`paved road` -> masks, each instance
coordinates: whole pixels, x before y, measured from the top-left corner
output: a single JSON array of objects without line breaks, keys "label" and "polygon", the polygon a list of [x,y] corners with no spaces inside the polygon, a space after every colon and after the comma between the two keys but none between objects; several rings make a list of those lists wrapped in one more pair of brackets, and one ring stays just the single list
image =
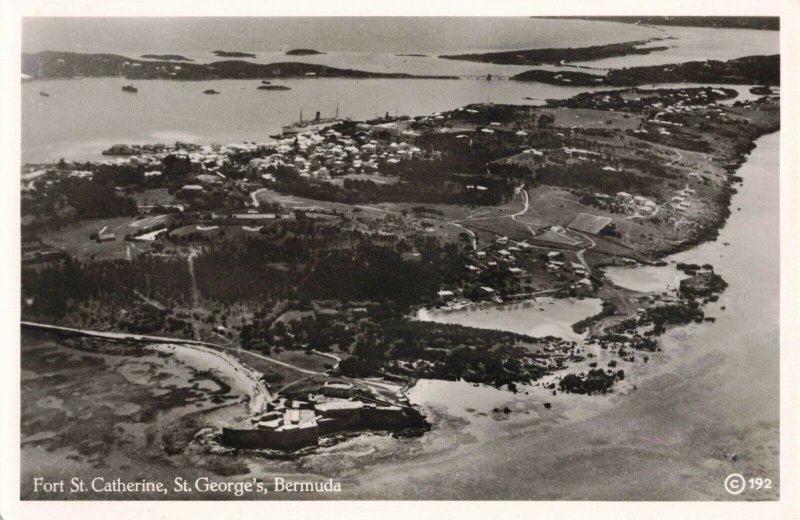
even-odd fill
[{"label": "paved road", "polygon": [[299,372],[311,375],[325,375],[322,373],[309,370],[256,353],[235,347],[225,346],[213,343],[196,340],[147,335],[114,332],[96,331],[83,329],[79,329],[32,322],[22,321],[22,326],[44,330],[64,332],[86,336],[97,337],[115,340],[125,340],[141,342],[168,343],[180,343],[194,345],[204,346],[247,354],[269,362],[295,370]]},{"label": "paved road", "polygon": [[[326,373],[309,370],[250,351],[244,350],[237,347],[225,346],[203,341],[147,335],[113,332],[96,331],[84,329],[78,329],[26,321],[21,321],[22,326],[36,329],[71,333],[85,336],[105,338],[112,340],[124,340],[142,342],[167,343],[179,343],[202,346],[231,351],[252,356],[268,362],[288,368],[310,376],[317,375],[326,375]],[[356,378],[349,378],[343,377],[343,379],[394,392],[396,385],[383,384],[373,381],[369,381]],[[330,357],[335,358],[331,353]]]}]

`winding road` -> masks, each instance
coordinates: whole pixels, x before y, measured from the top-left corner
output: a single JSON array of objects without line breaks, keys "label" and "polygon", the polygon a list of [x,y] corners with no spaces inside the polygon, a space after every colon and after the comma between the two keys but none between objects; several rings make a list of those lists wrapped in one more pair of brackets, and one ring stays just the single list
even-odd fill
[{"label": "winding road", "polygon": [[523,221],[518,218],[519,216],[527,213],[529,209],[530,205],[530,201],[528,193],[524,185],[520,189],[521,194],[523,199],[523,209],[516,213],[509,216],[511,219],[523,225],[530,231],[531,235],[535,237],[535,233],[532,227],[527,223]]}]

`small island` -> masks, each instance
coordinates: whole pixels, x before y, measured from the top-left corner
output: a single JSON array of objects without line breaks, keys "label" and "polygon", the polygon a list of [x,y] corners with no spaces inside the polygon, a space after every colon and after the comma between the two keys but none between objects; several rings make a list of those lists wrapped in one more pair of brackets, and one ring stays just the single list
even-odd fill
[{"label": "small island", "polygon": [[756,95],[773,95],[774,93],[772,89],[767,84],[762,86],[757,86],[750,88],[749,93]]},{"label": "small island", "polygon": [[430,57],[430,56],[426,54],[410,53],[407,53],[403,54],[395,54],[395,56],[400,57]]},{"label": "small island", "polygon": [[255,58],[256,56],[255,54],[236,51],[228,51],[216,50],[211,53],[219,57],[227,57],[250,58]]},{"label": "small island", "polygon": [[286,52],[285,54],[291,56],[298,56],[313,55],[326,54],[326,53],[312,49],[305,49],[299,48],[301,49],[293,49]]},{"label": "small island", "polygon": [[190,62],[194,60],[181,55],[175,54],[143,54],[141,57],[145,59],[152,59],[170,61],[181,61]]},{"label": "small island", "polygon": [[208,89],[203,92],[204,94],[215,95],[221,93],[213,89]]},{"label": "small island", "polygon": [[262,85],[257,87],[257,90],[268,91],[286,91],[291,90],[291,88],[286,86],[280,85]]}]

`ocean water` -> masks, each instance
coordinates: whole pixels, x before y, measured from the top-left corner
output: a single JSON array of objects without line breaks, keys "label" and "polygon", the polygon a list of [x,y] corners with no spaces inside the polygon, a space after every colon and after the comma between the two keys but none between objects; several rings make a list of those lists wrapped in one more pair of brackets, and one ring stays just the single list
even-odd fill
[{"label": "ocean water", "polygon": [[632,55],[588,62],[575,62],[587,66],[615,68],[670,64],[691,61],[701,61],[709,59],[724,60],[739,58],[744,56],[776,54],[780,52],[779,32],[741,29],[724,29],[693,27],[662,27],[676,39],[652,42],[646,47],[667,46],[667,50],[654,52],[646,55]]},{"label": "ocean water", "polygon": [[[423,115],[456,108],[471,103],[541,104],[545,98],[565,98],[589,89],[509,81],[460,80],[314,79],[280,80],[273,83],[289,86],[290,91],[257,91],[260,81],[245,80],[183,81],[155,80],[136,82],[138,94],[125,93],[120,88],[129,82],[121,78],[86,78],[79,80],[55,80],[22,83],[22,163],[56,161],[62,157],[71,160],[99,160],[101,151],[116,143],[138,144],[181,141],[203,144],[221,143],[265,142],[284,125],[297,121],[302,110],[306,119],[319,110],[323,117],[334,116],[338,102],[340,116],[361,120],[389,114]],[[204,95],[203,90],[216,89],[220,95]],[[49,98],[38,95],[42,91],[48,92]]]},{"label": "ocean water", "polygon": [[[249,141],[264,142],[282,126],[298,119],[301,108],[307,117],[319,110],[326,117],[334,114],[338,102],[341,116],[363,119],[385,114],[424,115],[478,102],[542,104],[546,98],[565,98],[588,89],[485,79],[436,80],[328,79],[275,81],[293,88],[289,91],[256,91],[257,81],[233,80],[186,82],[154,80],[136,82],[140,93],[133,95],[122,92],[123,78],[90,78],[79,80],[31,81],[22,84],[22,163],[54,161],[63,158],[73,160],[97,160],[102,149],[117,143],[151,143],[181,140],[205,144]],[[210,52],[219,49],[257,53],[254,62],[301,61],[371,71],[484,78],[488,75],[507,77],[530,68],[439,59],[440,54],[549,47],[573,47],[644,39],[664,35],[658,28],[599,21],[491,17],[481,18],[187,18],[164,19],[30,18],[23,21],[23,52],[55,50],[116,53],[132,57],[147,53],[178,53],[202,62],[219,60]],[[752,54],[777,52],[777,34],[766,31],[742,31],[693,28],[669,28],[680,40],[670,40],[672,60],[707,58],[724,59]],[[617,65],[663,63],[658,53],[623,58]],[[284,56],[285,48],[315,48],[327,54],[312,56]],[[222,93],[216,97],[201,94],[210,87]],[[396,56],[418,52],[425,57]]]},{"label": "ocean water", "polygon": [[530,48],[583,46],[645,39],[660,35],[658,31],[646,27],[610,22],[513,17],[328,17],[309,18],[287,17],[271,18],[28,18],[23,21],[23,52],[58,50],[78,52],[105,52],[135,55],[143,53],[172,54],[206,53],[207,59],[215,59],[210,51],[221,50],[260,53],[279,52],[287,48],[309,48],[324,52],[359,52],[381,54],[404,53],[439,54]]}]

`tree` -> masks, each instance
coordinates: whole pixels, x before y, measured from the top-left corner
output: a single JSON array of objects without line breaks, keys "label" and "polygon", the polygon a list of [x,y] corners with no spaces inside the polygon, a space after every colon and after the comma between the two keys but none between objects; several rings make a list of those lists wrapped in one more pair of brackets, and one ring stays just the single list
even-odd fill
[{"label": "tree", "polygon": [[552,114],[544,113],[539,116],[538,123],[538,128],[547,128],[552,126],[555,122],[555,118]]}]

